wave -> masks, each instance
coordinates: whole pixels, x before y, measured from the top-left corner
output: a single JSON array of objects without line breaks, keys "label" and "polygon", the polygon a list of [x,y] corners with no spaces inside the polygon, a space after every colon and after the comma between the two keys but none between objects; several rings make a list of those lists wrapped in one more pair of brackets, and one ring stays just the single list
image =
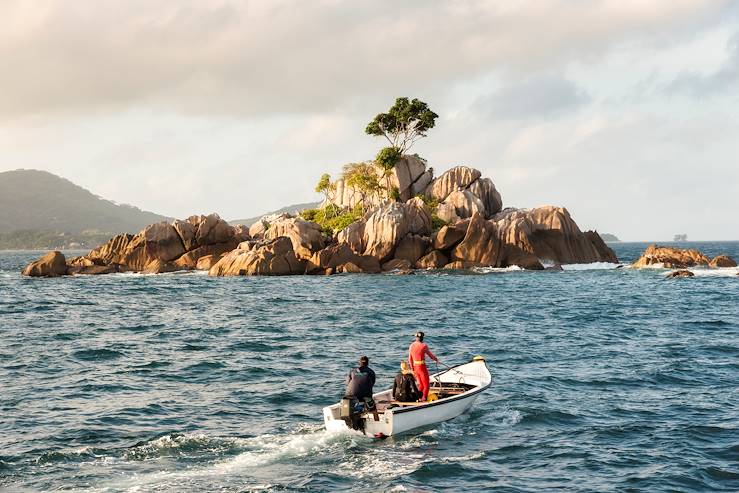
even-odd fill
[{"label": "wave", "polygon": [[125,354],[118,351],[102,348],[104,349],[91,349],[79,350],[71,354],[73,357],[80,360],[87,361],[106,360],[117,359]]},{"label": "wave", "polygon": [[574,271],[597,270],[611,270],[623,267],[625,264],[606,262],[592,262],[594,263],[570,264],[562,264],[562,269],[565,271]]},{"label": "wave", "polygon": [[486,274],[489,273],[512,272],[522,271],[525,270],[516,265],[505,267],[474,267],[471,269],[473,272]]},{"label": "wave", "polygon": [[691,268],[687,270],[691,271],[696,277],[735,277],[739,276],[739,267],[729,267],[727,268],[716,268],[712,269],[704,268]]},{"label": "wave", "polygon": [[195,452],[220,453],[240,450],[244,445],[244,439],[238,438],[231,438],[211,437],[202,433],[188,433],[180,434],[174,433],[165,435],[149,441],[141,442],[126,450],[122,455],[123,460],[135,461],[166,457],[174,457],[191,454]]},{"label": "wave", "polygon": [[[296,428],[296,433],[283,435],[267,434],[247,438],[235,437],[212,437],[202,433],[168,434],[146,442],[139,443],[127,450],[122,457],[125,461],[146,461],[162,458],[189,458],[199,455],[214,455],[218,458],[211,463],[180,470],[160,471],[135,475],[102,487],[99,491],[120,490],[136,491],[174,487],[188,481],[207,489],[207,482],[213,478],[236,475],[255,480],[260,468],[279,463],[293,466],[308,457],[321,454],[333,457],[342,449],[355,447],[358,441],[370,442],[374,440],[357,432],[328,432],[321,426],[303,427]],[[249,484],[249,488],[268,488],[276,486],[269,484]]]}]

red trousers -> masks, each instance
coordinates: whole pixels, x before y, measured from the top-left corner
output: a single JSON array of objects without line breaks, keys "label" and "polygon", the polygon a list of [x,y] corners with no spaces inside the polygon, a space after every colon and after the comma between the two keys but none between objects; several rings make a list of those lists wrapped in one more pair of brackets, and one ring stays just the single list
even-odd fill
[{"label": "red trousers", "polygon": [[426,365],[416,365],[414,369],[414,373],[417,381],[419,391],[423,392],[423,401],[426,401],[428,396],[429,390],[429,373]]}]

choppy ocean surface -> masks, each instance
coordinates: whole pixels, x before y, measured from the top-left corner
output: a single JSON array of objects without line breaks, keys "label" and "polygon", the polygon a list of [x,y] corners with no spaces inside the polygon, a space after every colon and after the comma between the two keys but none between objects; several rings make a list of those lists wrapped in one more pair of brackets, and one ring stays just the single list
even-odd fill
[{"label": "choppy ocean surface", "polygon": [[[739,269],[697,270],[696,278],[665,279],[666,270],[616,268],[612,265],[574,266],[563,272],[486,271],[477,274],[439,273],[399,275],[265,278],[210,278],[202,274],[128,275],[50,279],[22,279],[18,270],[40,252],[0,252],[0,490],[15,491],[440,491],[739,491]],[[493,386],[479,398],[471,412],[446,423],[382,441],[355,434],[328,434],[323,430],[321,408],[340,399],[344,375],[360,354],[367,354],[378,375],[377,390],[389,386],[415,330],[425,329],[430,346],[446,364],[462,362],[479,353],[486,356],[494,377]],[[690,244],[710,255],[726,253],[739,260],[739,242]],[[612,244],[622,262],[634,261],[647,244]]]}]

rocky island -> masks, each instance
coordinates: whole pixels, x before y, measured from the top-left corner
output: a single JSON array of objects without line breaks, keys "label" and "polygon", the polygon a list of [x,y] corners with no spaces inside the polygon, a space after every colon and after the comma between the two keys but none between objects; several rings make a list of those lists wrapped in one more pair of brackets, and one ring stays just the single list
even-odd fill
[{"label": "rocky island", "polygon": [[316,189],[326,197],[317,209],[308,209],[295,216],[287,214],[264,217],[253,224],[232,226],[215,214],[152,224],[135,235],[120,234],[83,256],[66,260],[61,252],[51,252],[26,267],[22,273],[31,276],[50,276],[123,272],[161,273],[182,270],[208,270],[212,276],[329,274],[340,273],[378,273],[384,271],[422,269],[460,269],[515,266],[531,270],[543,270],[547,264],[618,262],[617,257],[595,230],[582,232],[565,207],[546,206],[529,209],[503,208],[503,198],[490,177],[482,177],[479,170],[465,166],[455,166],[437,176],[424,158],[407,152],[411,144],[433,126],[436,116],[422,101],[399,98],[388,113],[379,114],[367,127],[366,133],[385,137],[392,145],[381,150],[374,160],[346,165],[341,176],[334,181],[324,174]]}]

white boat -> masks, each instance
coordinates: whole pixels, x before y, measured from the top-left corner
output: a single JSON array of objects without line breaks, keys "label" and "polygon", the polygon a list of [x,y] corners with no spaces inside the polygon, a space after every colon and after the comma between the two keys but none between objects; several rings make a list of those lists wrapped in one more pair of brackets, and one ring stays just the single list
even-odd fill
[{"label": "white boat", "polygon": [[[377,412],[365,412],[359,415],[365,434],[380,437],[393,436],[417,428],[448,420],[460,415],[470,409],[479,395],[491,385],[492,377],[484,359],[477,355],[471,362],[455,366],[431,375],[430,397],[433,393],[438,399],[420,403],[404,403],[393,401],[392,389],[373,394]],[[351,421],[344,417],[347,415],[346,408],[342,413],[342,402],[322,408],[327,431],[345,431],[351,428]]]}]

